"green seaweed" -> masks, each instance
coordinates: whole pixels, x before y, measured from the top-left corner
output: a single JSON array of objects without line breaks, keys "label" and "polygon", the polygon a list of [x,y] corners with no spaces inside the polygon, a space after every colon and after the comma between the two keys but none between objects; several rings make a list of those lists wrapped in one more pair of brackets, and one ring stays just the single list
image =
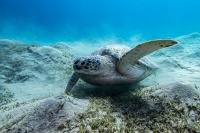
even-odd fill
[{"label": "green seaweed", "polygon": [[197,114],[199,113],[200,108],[199,104],[195,105],[185,105],[181,101],[179,96],[175,96],[173,100],[169,101],[166,95],[156,96],[152,95],[155,90],[150,90],[145,92],[138,90],[140,91],[133,91],[124,94],[120,96],[108,97],[110,96],[100,97],[89,97],[91,104],[87,111],[83,113],[76,114],[78,119],[75,123],[71,123],[75,128],[72,129],[66,128],[70,126],[62,127],[67,131],[82,133],[85,132],[97,132],[102,133],[106,132],[110,133],[117,132],[152,132],[156,133],[165,132],[199,132],[200,122],[200,116],[196,115],[196,121],[191,121],[190,117],[188,112],[193,111]]},{"label": "green seaweed", "polygon": [[2,86],[0,84],[0,108],[4,105],[5,105],[12,102],[13,100],[14,102],[14,93],[12,93],[8,91],[6,91],[6,89]]}]

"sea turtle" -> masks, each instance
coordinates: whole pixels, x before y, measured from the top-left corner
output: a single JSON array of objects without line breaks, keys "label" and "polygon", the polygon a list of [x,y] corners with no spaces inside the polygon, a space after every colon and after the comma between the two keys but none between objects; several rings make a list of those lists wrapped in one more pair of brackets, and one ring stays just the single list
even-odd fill
[{"label": "sea turtle", "polygon": [[130,84],[138,82],[144,79],[155,72],[158,68],[158,66],[154,64],[147,60],[144,56],[145,56],[157,50],[177,44],[178,42],[174,40],[155,40],[147,42],[137,45],[136,47],[132,49],[126,46],[122,45],[108,45],[99,49],[91,54],[91,55],[84,57],[77,58],[74,62],[73,67],[74,71],[70,79],[66,88],[65,93],[71,92],[70,91],[79,79],[79,78],[86,82],[90,84],[97,85],[115,85]]}]

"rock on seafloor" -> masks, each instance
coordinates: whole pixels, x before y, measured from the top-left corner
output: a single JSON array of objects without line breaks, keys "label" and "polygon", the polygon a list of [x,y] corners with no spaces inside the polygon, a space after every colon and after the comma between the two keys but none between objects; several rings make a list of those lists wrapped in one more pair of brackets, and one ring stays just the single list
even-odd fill
[{"label": "rock on seafloor", "polygon": [[153,86],[147,87],[141,90],[144,91],[152,90],[154,92],[151,95],[162,97],[162,96],[166,96],[166,100],[172,100],[177,97],[179,98],[182,103],[187,104],[192,104],[196,105],[196,104],[200,103],[200,88],[199,88],[196,86],[186,82],[173,82],[165,84],[164,84]]},{"label": "rock on seafloor", "polygon": [[52,97],[48,98],[31,103],[5,112],[1,112],[0,118],[0,132],[41,132],[53,132],[59,130],[59,125],[63,123],[72,122],[76,120],[76,113],[81,113],[85,111],[89,105],[89,101],[87,100],[81,100],[68,96],[64,96],[60,95],[62,96]]}]

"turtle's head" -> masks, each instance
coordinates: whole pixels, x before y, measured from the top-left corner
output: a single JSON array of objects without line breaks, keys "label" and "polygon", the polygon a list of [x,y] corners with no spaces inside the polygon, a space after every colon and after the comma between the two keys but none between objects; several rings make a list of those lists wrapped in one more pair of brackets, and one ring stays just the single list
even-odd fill
[{"label": "turtle's head", "polygon": [[80,73],[93,75],[101,73],[102,68],[101,67],[102,63],[101,65],[101,56],[85,56],[87,57],[82,57],[78,58],[74,61],[73,68],[75,72]]}]

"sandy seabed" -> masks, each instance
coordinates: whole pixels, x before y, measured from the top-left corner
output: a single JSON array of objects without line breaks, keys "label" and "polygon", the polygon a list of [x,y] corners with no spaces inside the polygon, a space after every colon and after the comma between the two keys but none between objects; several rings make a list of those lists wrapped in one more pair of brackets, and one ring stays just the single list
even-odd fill
[{"label": "sandy seabed", "polygon": [[[104,129],[112,132],[128,131],[128,127],[132,131],[154,131],[159,127],[151,128],[146,124],[143,125],[143,129],[137,125],[142,124],[135,122],[130,126],[124,120],[128,116],[123,113],[119,114],[122,118],[115,116],[122,110],[121,105],[113,108],[113,101],[106,97],[111,97],[122,99],[125,94],[129,95],[129,91],[138,90],[142,88],[140,93],[142,98],[138,101],[144,100],[149,107],[147,110],[151,108],[155,108],[155,101],[150,98],[165,97],[165,99],[163,105],[168,104],[165,101],[172,101],[178,96],[188,115],[184,127],[180,128],[182,117],[178,120],[180,124],[174,124],[174,128],[169,128],[170,126],[163,126],[159,131],[164,132],[165,127],[167,131],[176,132],[200,132],[200,84],[200,33],[194,33],[182,36],[172,39],[179,41],[178,45],[161,50],[148,55],[149,60],[156,63],[160,67],[156,74],[152,75],[134,86],[122,87],[116,87],[117,89],[102,88],[89,85],[81,81],[74,87],[74,97],[68,96],[63,94],[64,90],[72,72],[72,67],[73,61],[76,57],[86,55],[100,47],[109,44],[113,44],[120,43],[115,41],[107,42],[102,41],[90,43],[78,42],[69,45],[69,44],[62,42],[48,46],[43,46],[35,44],[25,44],[16,41],[5,39],[0,40],[0,96],[1,100],[0,107],[0,132],[7,132],[25,131],[34,132],[77,132],[99,132]],[[103,107],[115,110],[113,115],[108,115],[109,118],[106,122],[113,121],[112,127],[103,127],[99,128],[101,124],[94,125],[96,119],[100,117],[105,117],[102,112],[108,113],[110,109],[103,109]],[[91,113],[91,107],[98,109],[97,113],[100,109],[101,115],[94,114],[94,118],[90,116],[86,115],[87,113]],[[128,110],[130,105],[135,105],[133,100],[138,100],[134,92],[135,99],[126,99],[128,104]],[[139,43],[135,41],[123,44],[133,47]],[[86,113],[85,125],[82,123],[84,118],[80,118],[80,115]],[[167,107],[173,110],[174,105]],[[109,119],[114,116],[116,120]],[[100,107],[96,104],[98,103],[103,106]],[[80,124],[74,124],[77,120]],[[160,125],[164,123],[157,121]],[[176,112],[178,116],[181,112]],[[126,103],[118,102],[123,105]],[[190,110],[191,106],[195,109]],[[145,110],[143,107],[138,109]],[[105,101],[105,105],[101,104]],[[156,125],[155,122],[151,125]],[[77,97],[77,91],[79,94]],[[171,116],[169,112],[167,114]],[[154,116],[157,118],[160,116]],[[79,115],[74,115],[78,113]]]}]

